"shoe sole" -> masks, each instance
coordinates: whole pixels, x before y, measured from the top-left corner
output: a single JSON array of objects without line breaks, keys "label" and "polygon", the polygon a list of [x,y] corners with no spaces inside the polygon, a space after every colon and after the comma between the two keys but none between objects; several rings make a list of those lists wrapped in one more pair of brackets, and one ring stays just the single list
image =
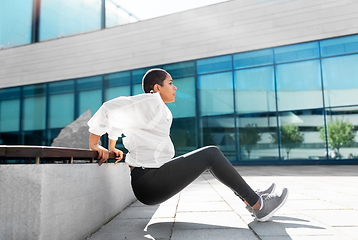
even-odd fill
[{"label": "shoe sole", "polygon": [[280,209],[285,203],[287,199],[289,194],[289,190],[287,188],[287,193],[284,199],[281,203],[281,204],[276,207],[273,211],[264,217],[263,217],[259,219],[257,218],[258,221],[263,222],[264,222],[268,220],[274,215],[276,211]]}]

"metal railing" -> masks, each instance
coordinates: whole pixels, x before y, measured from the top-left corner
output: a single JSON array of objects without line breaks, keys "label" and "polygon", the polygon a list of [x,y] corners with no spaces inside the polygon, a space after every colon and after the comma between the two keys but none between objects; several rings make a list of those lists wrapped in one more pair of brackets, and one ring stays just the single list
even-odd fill
[{"label": "metal railing", "polygon": [[[21,160],[21,162],[12,162],[15,163],[37,164],[44,163],[84,163],[93,163],[97,162],[98,154],[97,152],[92,150],[86,149],[64,148],[58,147],[36,146],[14,145],[0,145],[0,164],[12,163],[8,160]],[[110,152],[110,159],[114,159],[116,155],[112,152]]]}]

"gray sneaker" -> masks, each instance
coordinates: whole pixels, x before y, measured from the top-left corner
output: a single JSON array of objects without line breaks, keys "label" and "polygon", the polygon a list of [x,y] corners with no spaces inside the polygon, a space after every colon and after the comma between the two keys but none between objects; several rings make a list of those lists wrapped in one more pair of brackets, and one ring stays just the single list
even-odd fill
[{"label": "gray sneaker", "polygon": [[270,187],[265,190],[260,191],[259,189],[254,192],[258,195],[261,196],[265,194],[270,194],[274,192],[276,188],[276,184],[274,183],[272,183]]},{"label": "gray sneaker", "polygon": [[[270,187],[265,190],[260,191],[259,189],[255,191],[256,194],[260,196],[264,195],[265,194],[270,194],[274,192],[276,187],[276,184],[274,183],[272,183]],[[253,210],[252,209],[248,204],[245,208],[250,212],[252,216],[254,216],[253,214]]]},{"label": "gray sneaker", "polygon": [[261,196],[263,203],[263,208],[260,210],[253,210],[253,213],[258,221],[263,222],[269,220],[278,209],[281,208],[287,199],[288,195],[288,189],[284,188],[280,197],[276,194],[266,194]]}]

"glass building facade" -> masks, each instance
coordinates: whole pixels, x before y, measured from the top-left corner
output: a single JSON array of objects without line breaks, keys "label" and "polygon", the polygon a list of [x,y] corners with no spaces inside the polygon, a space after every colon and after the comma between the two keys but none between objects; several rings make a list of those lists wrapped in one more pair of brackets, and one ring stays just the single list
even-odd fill
[{"label": "glass building facade", "polygon": [[[174,116],[171,134],[177,155],[208,145],[217,145],[230,161],[235,164],[310,162],[326,163],[340,160],[358,161],[357,127],[358,123],[358,35],[349,36],[265,49],[157,66],[77,79],[68,79],[61,81],[9,88],[0,90],[0,144],[50,145],[61,129],[73,121],[89,108],[93,114],[103,102],[119,96],[128,96],[142,93],[141,81],[144,74],[148,69],[155,67],[163,68],[171,74],[178,89],[175,103],[167,104]],[[119,139],[118,147],[123,148]],[[102,139],[106,146],[106,138]]]},{"label": "glass building facade", "polygon": [[0,48],[8,48],[67,36],[101,29],[134,22],[139,21],[136,17],[122,8],[113,0],[24,0],[8,1],[2,0],[0,3]]}]

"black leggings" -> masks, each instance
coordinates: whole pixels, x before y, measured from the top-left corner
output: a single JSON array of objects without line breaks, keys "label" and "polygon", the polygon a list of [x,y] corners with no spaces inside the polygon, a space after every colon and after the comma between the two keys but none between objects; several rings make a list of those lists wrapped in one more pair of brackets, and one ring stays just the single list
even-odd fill
[{"label": "black leggings", "polygon": [[234,191],[242,200],[246,200],[250,206],[255,205],[259,198],[259,197],[250,187],[217,147],[213,146],[209,146],[194,151],[176,158],[158,168],[144,168],[137,167],[132,170],[131,175],[132,188],[137,199],[143,203],[149,205],[159,204],[165,201],[179,192],[201,175],[204,171],[208,170],[221,182]]}]

